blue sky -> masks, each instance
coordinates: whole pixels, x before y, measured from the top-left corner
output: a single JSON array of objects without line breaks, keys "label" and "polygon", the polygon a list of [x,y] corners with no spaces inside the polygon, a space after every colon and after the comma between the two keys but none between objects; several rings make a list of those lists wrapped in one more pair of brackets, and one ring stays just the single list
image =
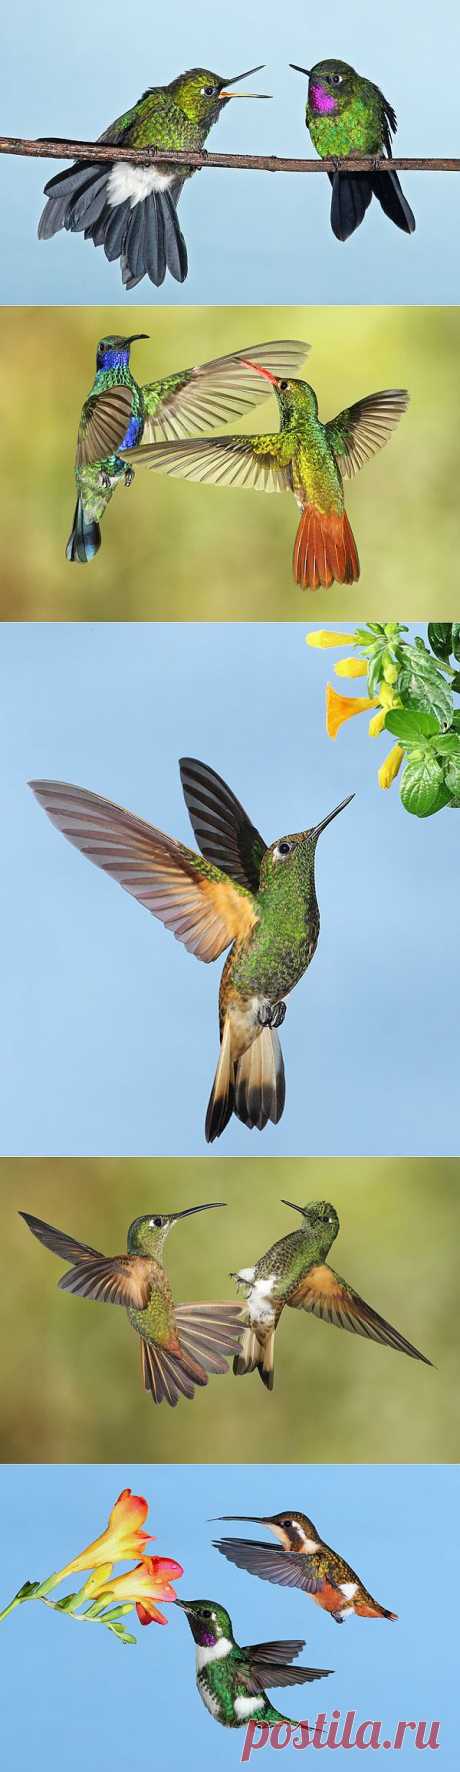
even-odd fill
[{"label": "blue sky", "polygon": [[[368,1467],[243,1466],[223,1467],[155,1467],[125,1466],[4,1467],[0,1474],[2,1605],[26,1579],[41,1579],[66,1562],[103,1529],[115,1497],[125,1484],[149,1498],[155,1552],[181,1560],[185,1573],[177,1588],[184,1598],[204,1597],[227,1604],[239,1642],[256,1642],[272,1637],[306,1637],[306,1663],[335,1668],[333,1677],[309,1687],[272,1694],[279,1709],[313,1718],[323,1709],[356,1710],[358,1719],[380,1719],[391,1737],[398,1719],[441,1720],[440,1749],[435,1763],[447,1772],[458,1764],[455,1719],[458,1556],[458,1476],[454,1467]],[[103,1631],[80,1628],[73,1621],[28,1604],[2,1624],[2,1736],[5,1764],[55,1767],[64,1757],[68,1772],[91,1766],[158,1764],[168,1772],[185,1763],[191,1772],[211,1772],[217,1761],[225,1768],[239,1766],[244,1734],[219,1730],[200,1702],[194,1686],[194,1648],[185,1618],[168,1607],[168,1628],[135,1626],[137,1647],[123,1647]],[[327,1541],[346,1557],[381,1603],[400,1614],[397,1624],[351,1619],[340,1629],[299,1591],[270,1586],[229,1565],[212,1547],[213,1536],[245,1529],[210,1525],[210,1516],[223,1512],[268,1513],[302,1507]],[[433,1552],[441,1524],[443,1541],[449,1548],[449,1580],[440,1587],[433,1581]],[[256,1767],[273,1764],[266,1749],[266,1759],[249,1762]],[[324,1763],[328,1766],[332,1751],[324,1749]],[[291,1765],[289,1748],[283,1766]]]},{"label": "blue sky", "polygon": [[204,758],[226,778],[268,840],[315,822],[354,789],[357,798],[320,840],[316,873],[322,924],[318,953],[290,1000],[282,1037],[287,1076],[287,1102],[283,1120],[259,1137],[233,1120],[218,1148],[225,1155],[457,1154],[458,1147],[457,1030],[458,944],[445,942],[445,930],[456,930],[458,911],[458,822],[450,811],[420,822],[402,811],[397,787],[382,795],[375,774],[388,741],[368,742],[366,719],[355,719],[331,743],[324,732],[324,685],[335,656],[305,648],[305,625],[33,624],[4,624],[0,673],[0,737],[8,863],[1,878],[3,1027],[0,1050],[0,1105],[3,1155],[204,1155],[204,1115],[217,1057],[217,999],[220,965],[200,965],[154,919],[56,834],[25,785],[30,776],[68,779],[112,798],[185,842],[193,842],[176,763],[182,753]]},{"label": "blue sky", "polygon": [[[212,0],[201,0],[198,11],[183,0],[153,14],[150,0],[138,0],[134,22],[111,0],[82,0],[74,10],[47,0],[40,11],[40,30],[33,0],[8,8],[2,32],[2,126],[5,133],[93,139],[140,96],[146,85],[164,83],[188,66],[202,64],[228,75],[265,60],[267,70],[248,85],[274,93],[273,104],[230,104],[207,144],[218,150],[305,156],[312,152],[304,127],[305,82],[288,68],[291,61],[309,65],[326,55],[339,55],[378,83],[398,113],[397,152],[419,156],[455,155],[458,151],[457,107],[449,89],[450,69],[458,64],[459,22],[455,0],[438,0],[437,7],[420,9],[419,0],[389,0],[380,13],[365,0],[329,0],[326,23],[300,0],[292,0],[288,9],[266,0],[248,10],[246,0],[237,0],[225,11]],[[384,218],[375,202],[358,234],[344,247],[335,241],[329,227],[329,186],[325,175],[308,177],[207,171],[184,194],[180,211],[189,248],[190,274],[182,289],[169,279],[154,301],[228,303],[341,302],[456,303],[459,272],[458,179],[452,174],[403,175],[404,188],[417,216],[417,233],[409,240]],[[0,177],[3,225],[2,301],[39,303],[109,303],[121,300],[120,270],[81,238],[62,235],[44,245],[35,238],[44,184],[60,164],[1,158]],[[147,300],[152,286],[143,282],[126,305]]]}]

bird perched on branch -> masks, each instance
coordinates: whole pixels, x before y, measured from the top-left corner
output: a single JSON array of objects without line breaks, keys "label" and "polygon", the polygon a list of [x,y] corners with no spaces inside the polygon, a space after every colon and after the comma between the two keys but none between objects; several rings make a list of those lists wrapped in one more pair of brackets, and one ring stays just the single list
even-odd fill
[{"label": "bird perched on branch", "polygon": [[222,1521],[238,1520],[265,1527],[280,1541],[276,1549],[262,1541],[230,1537],[215,1541],[215,1547],[233,1564],[264,1580],[287,1587],[298,1587],[307,1594],[339,1624],[351,1615],[395,1621],[398,1616],[375,1601],[349,1564],[321,1539],[312,1521],[301,1511],[285,1510],[271,1516],[219,1516]]},{"label": "bird perched on branch", "polygon": [[221,1135],[233,1112],[250,1128],[280,1121],[285,1099],[284,1066],[277,1032],[286,1012],[284,998],[306,971],[315,953],[319,934],[319,913],[315,884],[315,855],[319,836],[349,802],[351,795],[311,829],[280,837],[268,847],[221,776],[196,759],[182,758],[180,768],[184,796],[201,855],[102,797],[70,784],[38,780],[30,784],[41,806],[64,836],[165,923],[190,952],[209,963],[230,947],[222,975],[219,998],[220,1054],[206,1118],[206,1138],[209,1143]]},{"label": "bird perched on branch", "polygon": [[81,414],[76,450],[75,473],[78,494],[72,529],[66,549],[67,560],[85,563],[93,559],[101,544],[100,522],[118,484],[131,485],[135,470],[118,452],[130,449],[142,440],[153,442],[170,437],[187,436],[245,412],[271,394],[271,388],[257,370],[249,368],[246,358],[253,357],[273,374],[289,374],[299,368],[310,348],[298,340],[275,341],[250,347],[141,385],[133,377],[130,366],[131,345],[149,335],[108,336],[100,340],[97,348],[95,377]]},{"label": "bird perched on branch", "polygon": [[193,175],[193,168],[161,163],[161,149],[201,151],[208,134],[228,102],[235,97],[266,98],[267,94],[236,94],[226,89],[261,69],[257,67],[227,79],[203,68],[190,69],[163,87],[148,87],[136,104],[109,126],[99,138],[101,143],[140,150],[153,149],[151,168],[124,161],[100,162],[80,160],[48,181],[44,191],[48,199],[39,222],[38,237],[47,240],[61,230],[81,232],[97,246],[102,245],[109,261],[120,260],[123,284],[129,290],[147,276],[156,287],[162,285],[167,271],[182,284],[188,271],[187,252],[176,211],[184,183]]},{"label": "bird perched on branch", "polygon": [[306,125],[318,154],[323,159],[376,156],[376,170],[371,172],[341,172],[339,167],[328,175],[332,185],[331,226],[337,239],[345,242],[362,222],[374,194],[384,212],[397,227],[409,235],[415,231],[415,218],[403,192],[396,171],[380,171],[379,164],[392,155],[392,136],[398,127],[395,112],[376,85],[358,74],[351,65],[336,59],[324,59],[310,70],[291,63],[293,69],[306,75],[308,79]]},{"label": "bird perched on branch", "polygon": [[196,482],[272,493],[291,492],[302,512],[294,545],[293,570],[295,582],[303,588],[330,587],[333,582],[351,584],[359,578],[360,568],[356,545],[345,508],[343,478],[351,477],[386,443],[409,403],[406,390],[386,390],[365,397],[324,424],[319,418],[316,391],[304,381],[275,376],[266,366],[259,365],[259,374],[271,383],[279,405],[280,429],[274,434],[232,435],[134,446],[131,461],[164,474]]}]

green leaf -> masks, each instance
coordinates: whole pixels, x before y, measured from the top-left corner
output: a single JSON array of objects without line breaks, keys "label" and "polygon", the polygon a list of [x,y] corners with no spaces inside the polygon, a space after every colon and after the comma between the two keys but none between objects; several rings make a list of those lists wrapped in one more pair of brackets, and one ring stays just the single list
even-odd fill
[{"label": "green leaf", "polygon": [[385,652],[385,647],[379,649],[369,661],[368,670],[368,692],[370,697],[375,696],[382,681],[383,669],[383,659]]},{"label": "green leaf", "polygon": [[460,661],[460,622],[452,623],[452,652],[457,661]]},{"label": "green leaf", "polygon": [[442,768],[433,755],[426,753],[422,757],[409,759],[403,775],[400,790],[402,803],[408,812],[419,817],[431,816],[448,803],[449,793],[445,786]]},{"label": "green leaf", "polygon": [[456,731],[460,731],[460,709],[456,709],[453,714],[452,725]]},{"label": "green leaf", "polygon": [[453,701],[451,691],[440,671],[436,667],[433,661],[428,661],[429,667],[428,672],[424,661],[419,669],[418,657],[412,668],[405,667],[399,678],[398,691],[405,706],[420,709],[435,716],[440,727],[449,727],[452,722]]},{"label": "green leaf", "polygon": [[456,672],[450,680],[450,686],[452,691],[456,693],[460,693],[460,672]]},{"label": "green leaf", "polygon": [[452,623],[428,623],[428,640],[433,652],[440,658],[448,661],[452,651]]},{"label": "green leaf", "polygon": [[437,756],[445,756],[456,755],[460,758],[460,738],[457,732],[452,729],[446,733],[441,734],[434,744],[433,748]]},{"label": "green leaf", "polygon": [[445,767],[444,776],[446,786],[449,791],[449,795],[457,799],[460,795],[460,741],[458,745],[457,756],[450,756]]},{"label": "green leaf", "polygon": [[416,743],[440,734],[440,727],[436,718],[433,714],[419,710],[402,708],[391,710],[385,717],[385,728],[394,736],[402,741],[410,743]]}]

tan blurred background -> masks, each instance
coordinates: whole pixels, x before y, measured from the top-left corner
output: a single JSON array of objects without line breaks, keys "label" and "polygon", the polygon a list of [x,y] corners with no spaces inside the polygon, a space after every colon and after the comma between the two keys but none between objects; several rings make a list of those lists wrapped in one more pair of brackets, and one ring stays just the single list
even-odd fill
[{"label": "tan blurred background", "polygon": [[[149,1460],[175,1462],[449,1462],[460,1458],[460,1431],[452,1400],[458,1385],[458,1255],[460,1224],[460,1163],[454,1160],[190,1159],[0,1161],[2,1276],[0,1359],[2,1398],[0,1459],[5,1462],[97,1462]],[[285,1311],[277,1333],[275,1390],[269,1396],[256,1374],[236,1381],[231,1374],[210,1380],[207,1389],[172,1409],[154,1406],[141,1388],[138,1340],[121,1309],[102,1307],[59,1292],[56,1285],[65,1266],[34,1239],[16,1213],[22,1207],[109,1254],[124,1250],[128,1223],[141,1212],[173,1210],[208,1200],[226,1200],[229,1209],[176,1226],[166,1245],[167,1266],[177,1301],[235,1296],[228,1270],[253,1263],[276,1239],[297,1226],[295,1216],[281,1204],[281,1196],[300,1202],[327,1197],[336,1205],[342,1227],[329,1259],[356,1289],[434,1362],[434,1371],[398,1353],[326,1325],[305,1313]]]},{"label": "tan blurred background", "polygon": [[[459,478],[458,365],[460,354],[460,309],[416,307],[218,308],[137,307],[129,313],[125,307],[55,307],[2,309],[1,468],[3,507],[0,618],[10,620],[303,620],[307,616],[377,619],[458,617]],[[128,324],[151,335],[148,342],[134,346],[132,368],[140,382],[266,339],[294,335],[312,343],[305,371],[317,390],[323,420],[363,395],[386,386],[408,386],[412,405],[389,446],[347,486],[347,507],[357,537],[362,573],[360,585],[312,594],[298,591],[291,578],[291,558],[298,513],[293,499],[185,484],[140,471],[129,493],[119,488],[104,521],[102,551],[88,567],[67,564],[64,553],[74,506],[73,461],[80,410],[92,383],[97,341],[102,334],[128,330]],[[237,429],[277,429],[277,405],[271,397]]]}]

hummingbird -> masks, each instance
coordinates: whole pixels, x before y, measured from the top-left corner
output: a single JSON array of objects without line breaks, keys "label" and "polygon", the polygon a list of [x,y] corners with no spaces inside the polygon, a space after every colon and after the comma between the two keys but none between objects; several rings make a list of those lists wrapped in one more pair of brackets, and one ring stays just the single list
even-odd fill
[{"label": "hummingbird", "polygon": [[427,1364],[432,1363],[370,1306],[360,1296],[327,1262],[327,1256],[341,1226],[337,1213],[331,1202],[313,1201],[302,1207],[284,1199],[283,1204],[300,1214],[302,1228],[279,1239],[252,1267],[242,1268],[231,1276],[246,1290],[249,1325],[244,1332],[240,1350],[234,1357],[233,1371],[238,1377],[257,1369],[266,1388],[272,1391],[274,1380],[274,1344],[275,1332],[284,1306],[311,1312],[326,1322],[391,1347]]},{"label": "hummingbird", "polygon": [[384,212],[397,227],[409,234],[415,231],[415,219],[395,171],[381,172],[379,165],[392,154],[392,137],[398,128],[395,112],[378,87],[345,62],[331,58],[320,61],[310,70],[291,63],[292,69],[308,76],[308,91],[306,109],[306,126],[319,157],[337,159],[358,156],[375,156],[376,168],[374,172],[341,172],[339,167],[328,175],[332,185],[331,226],[337,240],[346,241],[362,222],[374,194]]},{"label": "hummingbird", "polygon": [[145,1388],[157,1405],[163,1401],[175,1408],[180,1395],[192,1400],[195,1387],[207,1385],[209,1373],[223,1374],[227,1369],[227,1357],[235,1350],[242,1327],[242,1310],[231,1301],[182,1304],[176,1306],[163,1262],[164,1244],[173,1226],[190,1215],[223,1206],[221,1201],[188,1208],[180,1212],[146,1214],[136,1218],[129,1227],[127,1237],[127,1255],[107,1256],[26,1212],[19,1213],[34,1236],[61,1259],[71,1265],[58,1282],[60,1288],[89,1300],[122,1306],[126,1310],[129,1322],[140,1338],[142,1374]]},{"label": "hummingbird", "polygon": [[76,452],[75,471],[78,498],[66,558],[83,564],[94,558],[101,544],[100,521],[117,485],[131,486],[135,473],[128,460],[121,459],[119,449],[129,450],[143,438],[150,441],[184,435],[206,429],[209,424],[242,413],[268,396],[271,391],[258,372],[247,367],[247,357],[255,357],[273,372],[282,374],[300,366],[310,347],[298,340],[275,341],[255,346],[168,375],[141,386],[133,377],[130,367],[130,345],[149,336],[142,334],[125,337],[110,335],[98,341],[95,378],[81,413]]},{"label": "hummingbird", "polygon": [[269,1546],[259,1541],[240,1538],[226,1538],[214,1541],[215,1547],[233,1564],[264,1580],[285,1586],[301,1588],[339,1624],[352,1615],[396,1621],[398,1615],[383,1607],[373,1598],[349,1564],[321,1539],[313,1523],[302,1511],[285,1511],[269,1516],[219,1516],[220,1521],[240,1520],[266,1527],[277,1538],[282,1548]]},{"label": "hummingbird", "polygon": [[343,479],[354,475],[377,450],[385,445],[409,403],[406,390],[385,390],[365,397],[324,424],[319,418],[316,390],[303,380],[276,376],[265,366],[259,365],[259,374],[271,383],[279,404],[280,428],[276,433],[245,436],[239,434],[135,446],[132,452],[133,461],[168,475],[199,482],[273,493],[292,492],[301,511],[293,552],[293,573],[296,584],[304,588],[330,587],[333,582],[351,584],[359,578],[360,570],[357,547],[345,509]]},{"label": "hummingbird", "polygon": [[163,283],[167,270],[177,282],[184,282],[188,269],[187,252],[177,215],[177,205],[185,182],[193,175],[193,168],[161,163],[161,150],[201,152],[210,130],[229,101],[237,97],[267,98],[268,94],[237,94],[227,89],[260,70],[260,66],[228,79],[203,68],[191,68],[164,86],[147,88],[135,105],[114,121],[98,139],[101,143],[141,150],[152,149],[152,168],[124,161],[99,163],[82,158],[47,182],[45,190],[47,201],[39,222],[38,238],[49,239],[62,229],[82,233],[97,246],[103,245],[108,261],[120,260],[123,285],[132,290],[146,275],[157,288]]},{"label": "hummingbird", "polygon": [[206,1117],[205,1134],[208,1143],[218,1138],[234,1112],[249,1128],[263,1129],[269,1119],[278,1124],[285,1101],[284,1065],[277,1031],[287,1011],[284,999],[308,968],[317,947],[320,920],[315,884],[315,855],[319,836],[353,798],[351,794],[317,824],[303,831],[283,836],[268,846],[222,778],[206,765],[193,758],[182,758],[179,765],[183,792],[200,854],[102,797],[75,786],[51,781],[30,782],[33,792],[54,825],[77,847],[164,922],[191,953],[209,963],[230,947],[222,974],[219,999],[220,1054]]},{"label": "hummingbird", "polygon": [[185,1612],[196,1645],[196,1678],[199,1694],[211,1715],[225,1727],[234,1728],[244,1725],[250,1718],[271,1724],[294,1721],[280,1714],[271,1703],[265,1688],[302,1684],[327,1676],[332,1670],[310,1668],[305,1666],[293,1667],[292,1663],[304,1647],[304,1640],[276,1641],[242,1647],[235,1640],[230,1616],[225,1607],[210,1600],[180,1601],[176,1599],[176,1605]]}]

